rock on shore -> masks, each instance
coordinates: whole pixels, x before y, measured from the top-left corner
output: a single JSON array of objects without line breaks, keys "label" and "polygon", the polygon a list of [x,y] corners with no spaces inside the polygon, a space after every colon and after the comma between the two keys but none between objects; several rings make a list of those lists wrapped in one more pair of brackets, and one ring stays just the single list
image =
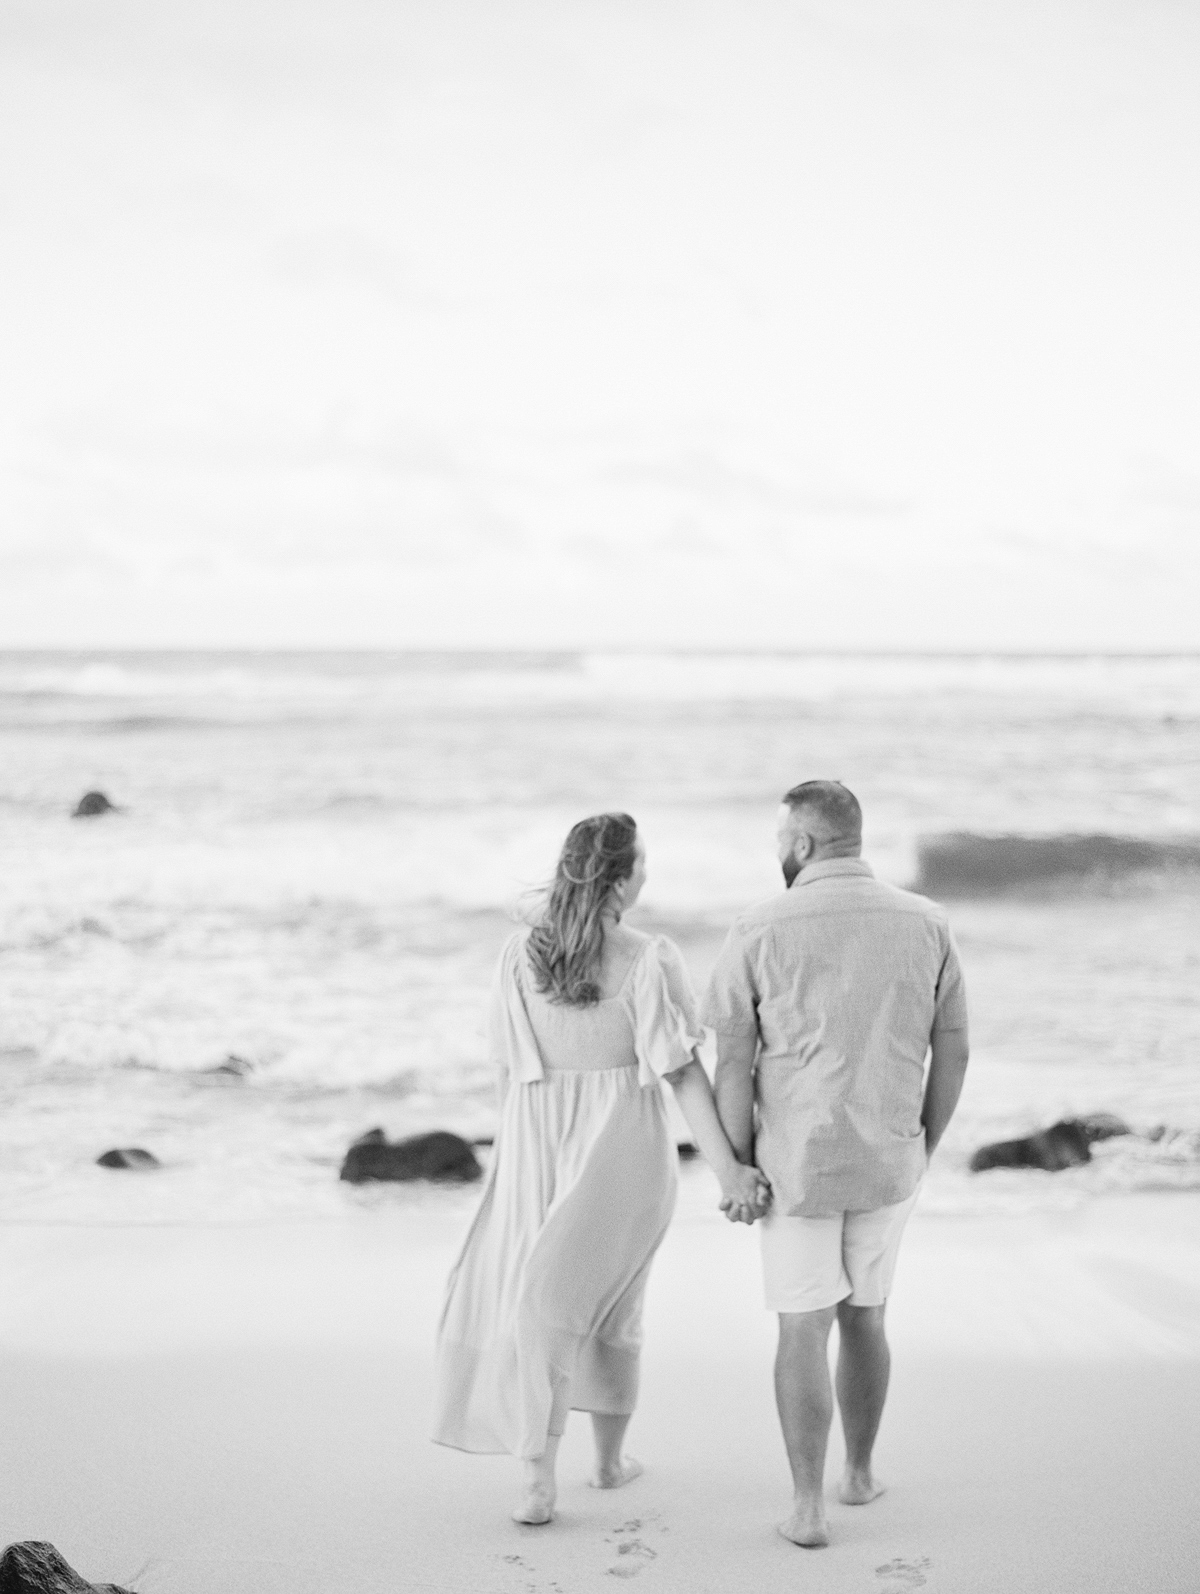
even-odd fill
[{"label": "rock on shore", "polygon": [[152,1153],[141,1148],[114,1148],[97,1157],[97,1165],[108,1168],[147,1171],[160,1168],[162,1164]]},{"label": "rock on shore", "polygon": [[435,1131],[410,1137],[397,1142],[388,1142],[382,1129],[376,1127],[350,1145],[340,1172],[340,1179],[348,1182],[429,1180],[439,1182],[471,1182],[481,1177],[483,1171],[470,1144],[459,1136],[445,1131]]},{"label": "rock on shore", "polygon": [[131,1594],[127,1590],[111,1583],[93,1584],[74,1571],[51,1543],[39,1541],[24,1541],[9,1545],[0,1558],[0,1594]]},{"label": "rock on shore", "polygon": [[70,817],[76,818],[85,817],[96,817],[111,812],[117,812],[116,805],[112,803],[106,794],[100,791],[87,791],[79,801]]}]

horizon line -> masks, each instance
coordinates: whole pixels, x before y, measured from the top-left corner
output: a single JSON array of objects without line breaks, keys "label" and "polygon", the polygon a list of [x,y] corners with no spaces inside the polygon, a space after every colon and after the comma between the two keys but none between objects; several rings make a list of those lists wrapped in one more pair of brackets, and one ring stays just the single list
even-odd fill
[{"label": "horizon line", "polygon": [[800,648],[726,645],[710,647],[599,643],[561,646],[443,644],[410,646],[314,644],[284,646],[216,644],[103,644],[0,646],[0,660],[34,656],[100,657],[135,656],[172,657],[205,656],[416,658],[460,657],[565,660],[595,655],[634,657],[648,655],[670,658],[771,658],[780,659],[833,658],[933,660],[973,659],[1038,660],[1122,659],[1132,660],[1200,659],[1200,648],[1073,648],[1067,649],[986,647],[970,648],[858,648],[814,647]]}]

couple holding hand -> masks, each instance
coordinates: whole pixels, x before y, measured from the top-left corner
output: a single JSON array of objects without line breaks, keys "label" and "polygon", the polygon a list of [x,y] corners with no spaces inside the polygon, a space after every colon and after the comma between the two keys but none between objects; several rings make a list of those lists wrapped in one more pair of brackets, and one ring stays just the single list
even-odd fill
[{"label": "couple holding hand", "polygon": [[[840,1336],[837,1394],[848,1454],[838,1498],[863,1505],[881,1493],[870,1463],[889,1380],[884,1315],[902,1233],[926,1167],[958,1101],[967,1062],[967,1018],[962,974],[944,913],[927,899],[878,882],[861,858],[861,807],[840,782],[808,781],[787,792],[778,813],[778,853],[787,891],[741,914],[729,932],[699,1011],[680,952],[668,938],[635,932],[621,921],[646,881],[645,849],[630,816],[604,813],[570,830],[538,921],[503,950],[489,1003],[489,1051],[499,1073],[500,1121],[483,1196],[449,1280],[438,1336],[436,1441],[471,1452],[510,1452],[525,1463],[524,1495],[513,1517],[524,1524],[548,1524],[555,1511],[555,1458],[569,1409],[591,1413],[596,1449],[595,1486],[619,1488],[642,1471],[622,1447],[637,1395],[643,1295],[650,1266],[674,1211],[678,1162],[658,1081],[669,1080],[698,1147],[721,1183],[721,1206],[733,1221],[759,1222],[767,1310],[780,1314],[775,1393],[794,1484],[794,1511],[779,1531],[805,1548],[828,1543],[822,1481],[833,1406],[826,1347],[835,1316]],[[717,1033],[715,1092],[697,1056],[704,1024]]]}]

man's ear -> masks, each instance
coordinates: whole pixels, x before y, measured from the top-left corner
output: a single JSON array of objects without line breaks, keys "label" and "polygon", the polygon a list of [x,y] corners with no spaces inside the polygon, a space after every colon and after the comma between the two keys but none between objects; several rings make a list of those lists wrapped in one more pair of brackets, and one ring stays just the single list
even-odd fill
[{"label": "man's ear", "polygon": [[796,857],[802,860],[810,856],[814,847],[813,838],[808,832],[801,830],[796,833],[792,851]]}]

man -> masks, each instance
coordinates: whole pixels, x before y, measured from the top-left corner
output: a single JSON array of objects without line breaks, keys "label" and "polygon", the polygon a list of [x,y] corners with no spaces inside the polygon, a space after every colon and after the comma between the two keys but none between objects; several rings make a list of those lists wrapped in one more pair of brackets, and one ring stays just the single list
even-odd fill
[{"label": "man", "polygon": [[[775,1393],[794,1484],[794,1512],[779,1532],[799,1546],[828,1544],[822,1480],[833,1409],[826,1344],[835,1316],[840,1327],[836,1390],[848,1454],[838,1497],[847,1505],[866,1505],[883,1491],[872,1472],[872,1452],[886,1397],[890,1362],[883,1318],[903,1228],[916,1200],[921,1178],[957,1104],[969,1055],[963,978],[945,916],[932,901],[878,882],[861,856],[861,808],[852,793],[837,781],[808,781],[788,791],[778,812],[778,854],[788,891],[741,914],[729,932],[708,986],[702,1020],[718,1034],[716,1097],[721,1121],[740,1160],[757,1163],[772,1185],[772,1203],[760,1231],[767,1308],[780,1314]],[[732,1207],[730,1217],[753,1222],[754,1212]]]}]

